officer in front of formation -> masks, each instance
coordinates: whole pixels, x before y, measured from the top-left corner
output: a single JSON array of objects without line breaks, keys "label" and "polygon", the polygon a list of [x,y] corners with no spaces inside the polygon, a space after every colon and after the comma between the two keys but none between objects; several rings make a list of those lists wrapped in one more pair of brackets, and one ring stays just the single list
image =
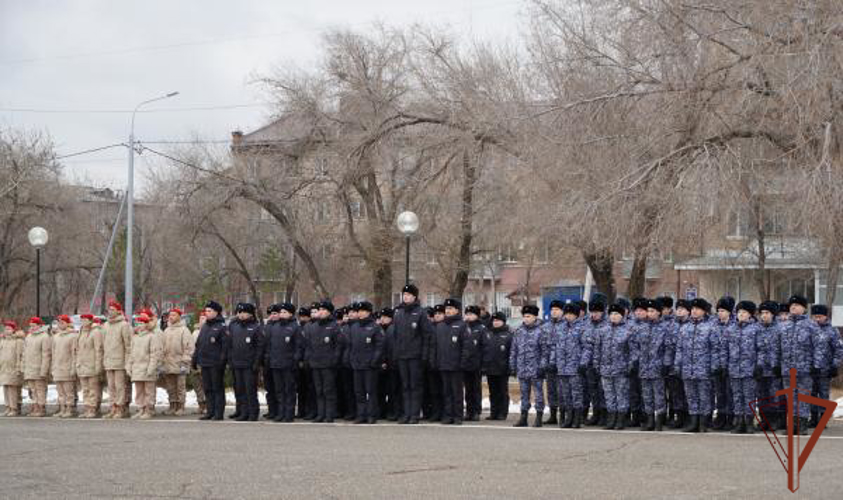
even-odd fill
[{"label": "officer in front of formation", "polygon": [[214,301],[209,301],[205,306],[205,321],[198,335],[192,361],[192,367],[194,371],[201,367],[202,383],[206,398],[207,410],[206,414],[199,419],[203,420],[223,420],[225,405],[224,372],[227,360],[229,337],[227,327],[222,313],[223,309],[221,305]]},{"label": "officer in front of formation", "polygon": [[402,385],[402,396],[404,408],[402,417],[398,422],[402,424],[418,424],[422,402],[423,384],[424,379],[423,362],[427,361],[426,346],[433,333],[433,328],[425,311],[421,306],[418,299],[419,291],[415,285],[409,283],[402,288],[402,304],[395,309],[392,326],[394,337],[394,355],[397,361]]},{"label": "officer in front of formation", "polygon": [[257,375],[264,353],[264,337],[261,324],[257,319],[255,305],[248,303],[239,303],[235,308],[236,317],[228,326],[230,337],[230,351],[228,358],[233,373],[236,404],[236,412],[229,417],[241,421],[257,421],[259,416],[259,405],[257,395]]}]

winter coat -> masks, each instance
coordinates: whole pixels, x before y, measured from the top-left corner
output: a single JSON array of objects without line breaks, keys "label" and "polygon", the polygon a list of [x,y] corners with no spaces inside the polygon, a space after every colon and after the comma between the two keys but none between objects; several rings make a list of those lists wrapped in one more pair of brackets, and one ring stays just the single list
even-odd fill
[{"label": "winter coat", "polygon": [[77,377],[93,377],[98,376],[103,373],[103,336],[102,329],[97,326],[93,326],[87,330],[84,326],[80,331],[77,337],[76,368]]},{"label": "winter coat", "polygon": [[763,377],[771,377],[775,376],[774,367],[780,368],[781,358],[781,324],[774,319],[771,323],[765,324],[762,322],[757,322],[758,334],[758,350],[757,354],[759,361],[763,368]]},{"label": "winter coat", "polygon": [[388,370],[397,370],[398,366],[395,349],[395,332],[394,327],[391,323],[383,330],[384,336],[384,348],[383,346],[384,353],[383,358]]},{"label": "winter coat", "polygon": [[433,336],[433,327],[427,315],[418,302],[407,305],[403,304],[397,307],[394,314],[392,323],[395,333],[395,360],[424,359],[428,350],[426,346]]},{"label": "winter coat", "polygon": [[623,321],[617,324],[609,322],[609,327],[601,331],[600,347],[600,351],[594,361],[594,365],[598,367],[601,377],[609,377],[628,376],[629,372],[632,367],[631,346],[632,329],[630,325]]},{"label": "winter coat", "polygon": [[438,371],[449,372],[465,370],[466,362],[465,344],[472,341],[471,332],[459,313],[455,315],[446,317],[443,321],[436,324],[436,328],[433,339],[430,343],[430,353],[429,357],[432,367]]},{"label": "winter coat", "polygon": [[548,366],[555,366],[557,375],[562,376],[576,376],[580,367],[585,368],[590,355],[583,350],[582,333],[582,325],[579,321],[570,322],[563,320],[555,323],[555,334],[550,338]]},{"label": "winter coat", "polygon": [[543,378],[549,356],[545,354],[549,349],[541,327],[538,322],[531,325],[523,324],[516,329],[511,346],[510,359],[510,371],[520,379],[526,379]]},{"label": "winter coat", "polygon": [[76,378],[76,355],[78,336],[71,326],[68,329],[59,331],[53,336],[52,341],[51,367],[52,379],[55,382],[63,382],[74,381]]},{"label": "winter coat", "polygon": [[486,374],[494,376],[509,374],[509,360],[513,336],[511,330],[505,325],[499,329],[492,327],[486,330],[483,342],[482,367]]},{"label": "winter coat", "polygon": [[660,378],[665,375],[662,368],[670,365],[666,352],[667,332],[666,326],[660,321],[646,321],[642,327],[638,329],[637,334],[632,343],[633,363],[637,363],[639,378],[649,380]]},{"label": "winter coat", "polygon": [[463,346],[463,354],[464,358],[463,367],[463,371],[479,371],[482,366],[482,356],[484,347],[485,335],[487,330],[483,322],[479,320],[472,322],[466,322],[466,326],[468,327],[469,333]]},{"label": "winter coat", "polygon": [[674,368],[682,379],[701,380],[710,378],[720,366],[718,357],[719,351],[718,339],[714,331],[714,326],[708,317],[697,319],[689,319],[682,327],[678,341],[675,355]]},{"label": "winter coat", "polygon": [[601,347],[601,340],[605,334],[605,332],[609,327],[609,322],[604,318],[598,321],[594,321],[589,318],[583,325],[581,340],[583,347],[584,360],[587,367],[598,367],[599,363],[597,359],[599,355]]},{"label": "winter coat", "polygon": [[24,345],[23,332],[15,332],[14,334],[0,339],[0,385],[19,386],[23,386],[23,367]]},{"label": "winter coat", "polygon": [[355,370],[380,369],[383,359],[383,332],[381,327],[375,323],[374,319],[370,317],[365,319],[356,321],[352,323],[348,331],[349,339],[349,354],[348,358],[350,367]]},{"label": "winter coat", "polygon": [[782,376],[787,378],[790,368],[796,368],[798,376],[809,376],[813,367],[819,369],[827,364],[824,358],[820,336],[820,330],[817,324],[804,315],[790,315],[789,319],[781,324],[781,356],[780,360]]},{"label": "winter coat", "polygon": [[264,337],[261,324],[254,318],[244,321],[235,318],[228,326],[230,341],[228,345],[229,351],[227,358],[230,365],[233,369],[257,369],[264,355]]},{"label": "winter coat", "polygon": [[194,342],[192,334],[183,321],[179,320],[176,324],[169,324],[161,334],[163,350],[162,357],[162,367],[163,373],[172,375],[187,374],[192,359],[194,348]]},{"label": "winter coat", "polygon": [[729,336],[736,322],[734,316],[724,323],[717,317],[713,317],[712,321],[714,336],[716,340],[718,364],[718,368],[728,369],[728,355],[730,346],[729,343]]},{"label": "winter coat", "polygon": [[103,365],[105,370],[124,370],[131,350],[132,330],[122,314],[109,318],[103,325],[103,346],[104,352]]},{"label": "winter coat", "polygon": [[24,380],[47,380],[50,374],[52,351],[52,339],[48,333],[48,327],[45,325],[27,335],[24,342]]},{"label": "winter coat", "polygon": [[293,319],[269,321],[264,327],[265,341],[265,357],[264,364],[272,369],[295,369],[304,356],[304,340],[298,323]]},{"label": "winter coat", "polygon": [[133,382],[149,382],[156,381],[158,377],[158,371],[162,361],[163,343],[161,338],[162,334],[156,332],[154,328],[150,329],[144,325],[140,325],[136,330],[131,343],[131,352],[125,368],[129,376]]},{"label": "winter coat", "polygon": [[837,328],[834,327],[829,323],[819,325],[820,332],[819,337],[819,348],[821,352],[821,364],[819,368],[825,373],[834,368],[839,368],[843,362],[843,340]]},{"label": "winter coat", "polygon": [[758,355],[759,348],[762,344],[760,341],[761,331],[755,320],[751,319],[747,322],[734,321],[731,325],[727,334],[728,342],[728,348],[726,352],[726,360],[720,363],[727,366],[730,378],[746,378],[754,376],[756,366],[761,367],[763,358]]},{"label": "winter coat", "polygon": [[305,340],[305,360],[311,369],[317,369],[336,368],[340,362],[341,350],[339,335],[340,333],[340,328],[335,319],[330,318],[312,321],[306,325],[304,334]]},{"label": "winter coat", "polygon": [[665,363],[671,367],[671,373],[675,375],[675,370],[673,370],[676,349],[678,344],[681,327],[687,322],[687,319],[682,320],[677,317],[673,317],[669,323],[665,323]]},{"label": "winter coat", "polygon": [[215,318],[206,320],[201,328],[195,344],[192,362],[194,366],[205,368],[224,368],[227,362],[228,346],[230,339],[225,321],[221,315]]}]

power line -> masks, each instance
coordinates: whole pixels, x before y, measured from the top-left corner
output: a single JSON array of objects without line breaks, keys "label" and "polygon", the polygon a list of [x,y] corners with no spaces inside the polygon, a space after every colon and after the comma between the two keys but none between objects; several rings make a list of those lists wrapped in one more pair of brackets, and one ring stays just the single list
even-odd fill
[{"label": "power line", "polygon": [[[21,107],[0,107],[0,112],[27,113],[64,114],[130,114],[135,111],[131,109],[57,109],[43,108]],[[232,104],[212,106],[183,107],[177,108],[164,108],[141,110],[137,110],[137,114],[146,113],[190,112],[193,111],[206,111],[236,109],[268,106],[264,103],[249,103],[245,104]]]},{"label": "power line", "polygon": [[117,147],[123,147],[127,145],[123,143],[116,143],[109,145],[90,149],[72,153],[58,156],[53,159],[57,160],[61,160],[67,158],[88,154]]}]

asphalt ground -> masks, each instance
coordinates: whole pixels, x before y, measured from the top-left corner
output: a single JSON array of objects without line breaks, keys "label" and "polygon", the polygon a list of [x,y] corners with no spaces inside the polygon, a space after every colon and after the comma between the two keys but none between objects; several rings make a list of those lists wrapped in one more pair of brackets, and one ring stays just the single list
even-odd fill
[{"label": "asphalt ground", "polygon": [[199,422],[195,417],[157,417],[151,421],[36,418],[0,418],[0,498],[173,498],[218,499],[243,498],[359,498],[363,499],[452,498],[841,498],[843,490],[843,425],[836,421],[821,437],[800,475],[801,487],[795,495],[786,490],[787,476],[763,434],[743,436],[717,432],[696,435],[677,432],[608,431],[591,427],[578,430],[513,428],[514,414],[508,422],[471,422],[458,427],[436,424],[402,425],[383,423],[374,425],[250,422]]}]

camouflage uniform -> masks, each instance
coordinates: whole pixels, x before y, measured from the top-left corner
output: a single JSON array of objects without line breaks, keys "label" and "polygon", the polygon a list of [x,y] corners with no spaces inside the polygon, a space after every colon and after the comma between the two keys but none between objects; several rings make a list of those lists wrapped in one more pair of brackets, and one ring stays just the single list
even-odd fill
[{"label": "camouflage uniform", "polygon": [[691,318],[681,328],[677,345],[674,362],[675,369],[682,379],[685,387],[689,414],[698,417],[710,414],[712,410],[711,405],[712,375],[719,365],[717,339],[708,315],[697,319]]},{"label": "camouflage uniform", "polygon": [[[545,374],[547,397],[547,402],[552,411],[559,407],[558,377],[555,365],[549,364]],[[559,320],[551,318],[541,324],[541,329],[545,345],[549,347],[555,345],[557,339],[560,334],[559,330],[562,328],[562,324],[566,321],[560,318]],[[549,352],[544,354],[549,356]]]},{"label": "camouflage uniform", "polygon": [[586,366],[585,389],[586,394],[585,401],[590,401],[594,413],[602,411],[606,408],[604,395],[602,387],[600,374],[599,365],[595,360],[595,354],[599,353],[601,340],[606,330],[609,329],[609,323],[605,318],[605,313],[604,318],[596,322],[590,319],[584,323],[582,335],[583,351],[588,354],[585,362]]},{"label": "camouflage uniform", "polygon": [[[782,389],[781,378],[782,373],[780,365],[781,351],[781,324],[774,318],[772,322],[768,324],[759,321],[757,325],[758,331],[758,356],[762,369],[762,376],[756,388],[757,399],[771,398],[759,403],[762,405],[780,402],[781,398],[775,397],[775,393]],[[786,409],[782,406],[774,406],[763,410],[765,415],[782,415]]]},{"label": "camouflage uniform", "polygon": [[644,322],[645,327],[638,329],[637,334],[634,338],[632,344],[633,359],[638,365],[642,388],[642,395],[644,410],[647,414],[663,415],[666,411],[664,377],[667,373],[666,369],[670,363],[666,355],[666,329],[661,320]]},{"label": "camouflage uniform", "polygon": [[531,390],[535,390],[535,407],[537,412],[543,412],[545,404],[542,388],[546,361],[545,353],[547,349],[542,331],[538,324],[529,325],[523,324],[517,328],[512,342],[509,362],[511,371],[517,376],[521,395],[521,411],[525,412],[530,410],[530,396]]},{"label": "camouflage uniform", "polygon": [[556,333],[552,338],[556,339],[554,343],[549,345],[549,360],[548,365],[556,368],[558,387],[558,392],[562,405],[566,411],[581,411],[583,407],[583,382],[581,372],[585,371],[586,364],[590,356],[583,348],[582,335],[582,325],[580,321],[568,322],[566,319],[554,324]]},{"label": "camouflage uniform", "polygon": [[[831,381],[837,373],[843,361],[843,341],[837,328],[833,327],[829,322],[824,323],[818,323],[820,331],[819,338],[820,349],[822,353],[823,364],[819,367],[819,376],[815,378],[813,395],[822,399],[830,399],[830,387]],[[812,406],[812,418],[815,422],[821,418],[824,413],[825,409]]]},{"label": "camouflage uniform", "polygon": [[[781,348],[781,372],[783,386],[789,386],[789,370],[794,367],[797,371],[797,387],[810,395],[813,383],[812,377],[819,375],[819,370],[825,363],[820,336],[820,330],[817,324],[804,315],[795,315],[791,314],[788,320],[782,323]],[[797,415],[802,418],[810,417],[810,409],[808,403],[800,402]]]},{"label": "camouflage uniform", "polygon": [[759,348],[759,339],[761,331],[756,322],[751,318],[748,322],[734,322],[729,328],[726,355],[723,364],[727,365],[730,379],[732,399],[732,409],[735,415],[749,417],[753,415],[749,404],[756,399],[757,387],[755,377],[761,378],[763,371],[758,354]]},{"label": "camouflage uniform", "polygon": [[734,414],[732,406],[732,400],[730,380],[727,363],[729,344],[729,336],[730,330],[735,324],[734,316],[724,323],[718,317],[714,316],[712,320],[714,335],[716,339],[716,348],[718,351],[718,371],[712,378],[714,403],[718,418]]},{"label": "camouflage uniform", "polygon": [[594,360],[600,371],[607,410],[611,413],[626,413],[629,409],[629,373],[632,368],[632,362],[630,349],[631,329],[627,323],[622,322],[617,324],[610,323],[608,328],[601,330],[600,349]]}]

